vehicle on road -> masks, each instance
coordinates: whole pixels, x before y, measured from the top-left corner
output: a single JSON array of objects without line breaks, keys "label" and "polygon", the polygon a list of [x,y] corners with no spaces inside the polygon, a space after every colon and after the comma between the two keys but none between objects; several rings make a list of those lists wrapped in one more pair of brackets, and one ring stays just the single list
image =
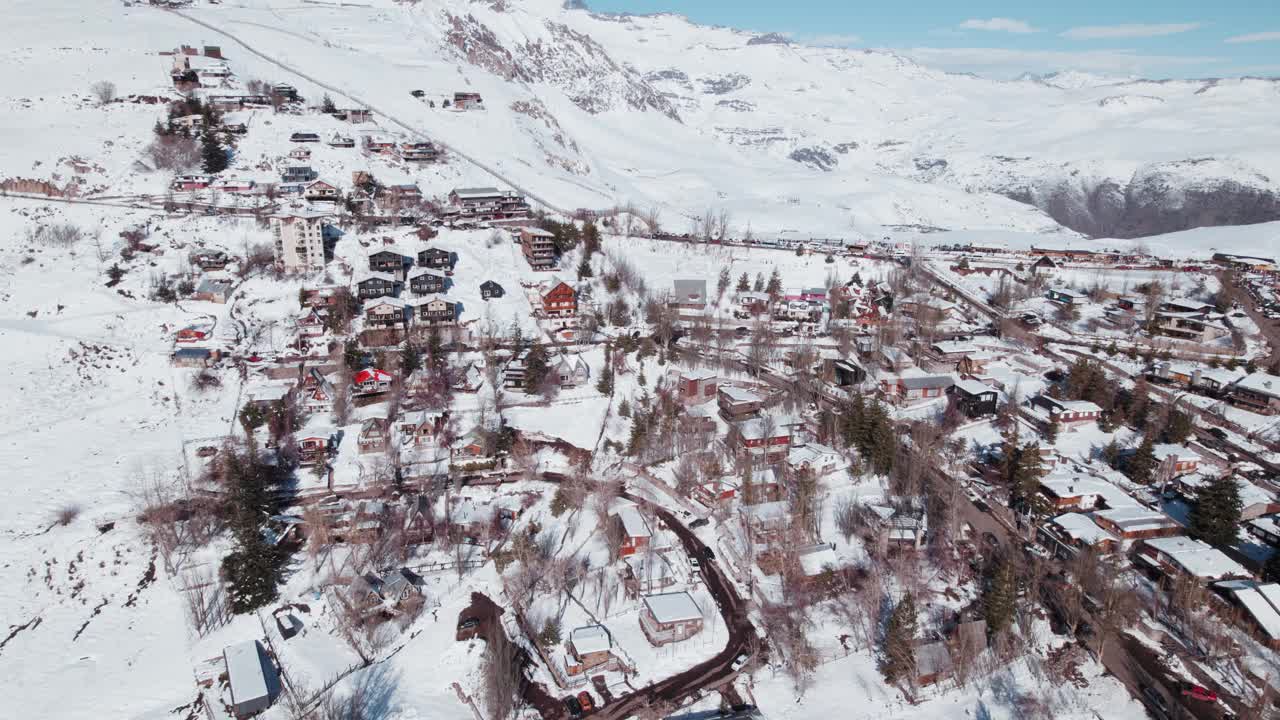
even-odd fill
[{"label": "vehicle on road", "polygon": [[688,527],[691,529],[694,529],[706,526],[709,524],[709,520],[706,518],[698,518],[689,523]]},{"label": "vehicle on road", "polygon": [[973,501],[974,507],[981,512],[985,513],[989,512],[990,508],[983,500],[979,499]]},{"label": "vehicle on road", "polygon": [[583,714],[583,708],[577,697],[570,696],[563,699],[563,703],[569,714],[572,718],[580,718]]},{"label": "vehicle on road", "polygon": [[740,671],[747,663],[750,657],[745,653],[740,653],[735,659],[731,666],[734,671]]},{"label": "vehicle on road", "polygon": [[699,559],[695,556],[689,556],[689,562],[691,569],[695,571],[700,571],[701,567]]},{"label": "vehicle on road", "polygon": [[577,695],[577,699],[581,707],[583,712],[591,712],[595,707],[594,702],[591,696],[587,691],[583,690]]},{"label": "vehicle on road", "polygon": [[1000,543],[998,538],[990,532],[982,532],[982,540],[989,546],[994,548],[999,547]]},{"label": "vehicle on road", "polygon": [[1208,433],[1219,440],[1223,441],[1227,440],[1227,436],[1226,432],[1222,429],[1217,427],[1213,427],[1208,429]]},{"label": "vehicle on road", "polygon": [[711,547],[707,546],[703,548],[702,553],[703,556],[706,560],[711,561],[715,559],[715,555]]},{"label": "vehicle on road", "polygon": [[455,637],[457,641],[469,640],[480,636],[480,628],[481,622],[478,618],[470,617],[459,622]]},{"label": "vehicle on road", "polygon": [[1183,696],[1190,697],[1197,700],[1208,702],[1215,702],[1219,699],[1217,693],[1207,688],[1190,682],[1185,682],[1180,689]]}]

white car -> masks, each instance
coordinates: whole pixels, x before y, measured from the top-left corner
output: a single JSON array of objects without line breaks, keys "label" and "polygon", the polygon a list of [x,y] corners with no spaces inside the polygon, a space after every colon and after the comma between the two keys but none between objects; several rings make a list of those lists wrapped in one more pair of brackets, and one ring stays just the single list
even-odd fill
[{"label": "white car", "polygon": [[698,558],[690,556],[689,559],[690,566],[693,571],[700,571],[700,562]]},{"label": "white car", "polygon": [[731,666],[734,671],[739,671],[747,664],[749,657],[745,652],[737,656]]}]

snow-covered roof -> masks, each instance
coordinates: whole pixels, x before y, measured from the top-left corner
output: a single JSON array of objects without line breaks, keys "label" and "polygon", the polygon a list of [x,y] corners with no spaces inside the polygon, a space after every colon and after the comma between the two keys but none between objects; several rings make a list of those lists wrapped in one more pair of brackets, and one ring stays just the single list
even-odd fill
[{"label": "snow-covered roof", "polygon": [[234,704],[240,704],[260,698],[269,697],[267,680],[262,664],[258,642],[253,639],[225,647],[223,654]]},{"label": "snow-covered roof", "polygon": [[673,294],[675,302],[682,302],[689,301],[702,302],[707,299],[706,280],[682,279],[676,279],[673,283]]},{"label": "snow-covered roof", "polygon": [[758,394],[750,390],[730,385],[722,385],[717,389],[733,402],[738,403],[763,402],[764,398]]},{"label": "snow-covered roof", "polygon": [[1198,462],[1203,458],[1192,449],[1173,444],[1164,443],[1154,445],[1152,449],[1154,456],[1157,460],[1163,461],[1171,456],[1175,462]]},{"label": "snow-covered roof", "polygon": [[932,348],[938,352],[944,354],[971,353],[976,351],[975,347],[972,343],[961,341],[949,340],[951,341],[940,341],[932,345]]},{"label": "snow-covered roof", "polygon": [[1242,606],[1271,640],[1280,639],[1280,585],[1272,583],[1267,585],[1237,588],[1231,591]]},{"label": "snow-covered roof", "polygon": [[593,625],[576,628],[570,632],[570,641],[579,655],[609,651],[612,647],[611,638],[603,625]]},{"label": "snow-covered roof", "polygon": [[757,522],[768,522],[774,520],[784,519],[789,517],[789,503],[786,501],[777,501],[746,506],[743,511],[749,518]]},{"label": "snow-covered roof", "polygon": [[1253,373],[1242,378],[1235,383],[1235,387],[1280,399],[1280,376],[1271,375],[1266,373]]},{"label": "snow-covered roof", "polygon": [[504,194],[496,188],[492,187],[481,187],[479,188],[456,188],[451,192],[461,198],[481,198],[495,196]]},{"label": "snow-covered roof", "polygon": [[830,545],[820,545],[806,550],[802,550],[799,554],[799,560],[803,571],[806,576],[816,576],[828,568],[834,569],[839,566],[839,559],[835,552]]},{"label": "snow-covered roof", "polygon": [[1088,516],[1078,513],[1066,513],[1055,518],[1053,522],[1070,538],[1083,544],[1091,546],[1108,541],[1116,542],[1115,538],[1095,524]]},{"label": "snow-covered roof", "polygon": [[663,624],[693,620],[702,618],[702,611],[687,592],[674,592],[654,595],[647,595],[643,597],[644,602],[650,613],[657,622]]},{"label": "snow-covered roof", "polygon": [[918,376],[902,377],[897,382],[907,389],[921,389],[945,387],[949,387],[955,383],[950,375],[938,375],[936,376]]},{"label": "snow-covered roof", "polygon": [[975,396],[987,393],[993,393],[998,392],[995,388],[991,386],[973,379],[965,378],[954,382],[954,386],[966,394],[971,396]]},{"label": "snow-covered roof", "polygon": [[636,507],[628,504],[618,507],[616,514],[623,526],[624,531],[628,537],[649,537],[653,534]]},{"label": "snow-covered roof", "polygon": [[1112,508],[1093,512],[1093,517],[1106,519],[1126,531],[1135,531],[1164,528],[1176,526],[1176,522],[1163,513],[1137,505]]},{"label": "snow-covered roof", "polygon": [[1217,549],[1202,542],[1185,536],[1176,536],[1165,538],[1149,539],[1145,541],[1147,545],[1166,557],[1188,574],[1203,579],[1219,579],[1232,576],[1249,577],[1250,573],[1242,566]]}]

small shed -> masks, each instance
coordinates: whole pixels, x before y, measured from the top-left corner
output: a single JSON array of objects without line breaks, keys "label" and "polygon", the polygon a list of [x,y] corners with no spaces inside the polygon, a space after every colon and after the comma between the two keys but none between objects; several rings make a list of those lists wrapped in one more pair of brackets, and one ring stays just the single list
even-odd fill
[{"label": "small shed", "polygon": [[231,695],[233,711],[237,717],[244,718],[269,708],[278,693],[279,685],[275,669],[258,640],[249,640],[226,647],[223,652]]}]

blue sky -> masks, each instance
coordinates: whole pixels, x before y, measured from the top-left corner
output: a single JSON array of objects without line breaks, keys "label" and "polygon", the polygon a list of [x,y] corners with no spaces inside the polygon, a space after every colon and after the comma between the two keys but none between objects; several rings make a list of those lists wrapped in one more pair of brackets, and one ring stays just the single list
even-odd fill
[{"label": "blue sky", "polygon": [[950,70],[1006,77],[1025,71],[1040,72],[1069,69],[1116,75],[1136,74],[1155,78],[1248,75],[1280,76],[1280,3],[1276,0],[1216,0],[1170,0],[1143,3],[1089,0],[1053,4],[1001,1],[957,3],[951,0],[917,0],[873,3],[844,0],[790,0],[782,3],[734,0],[587,0],[592,10],[635,13],[678,12],[699,23],[725,25],[749,30],[783,32],[800,41],[823,45],[893,49],[926,64]]}]

